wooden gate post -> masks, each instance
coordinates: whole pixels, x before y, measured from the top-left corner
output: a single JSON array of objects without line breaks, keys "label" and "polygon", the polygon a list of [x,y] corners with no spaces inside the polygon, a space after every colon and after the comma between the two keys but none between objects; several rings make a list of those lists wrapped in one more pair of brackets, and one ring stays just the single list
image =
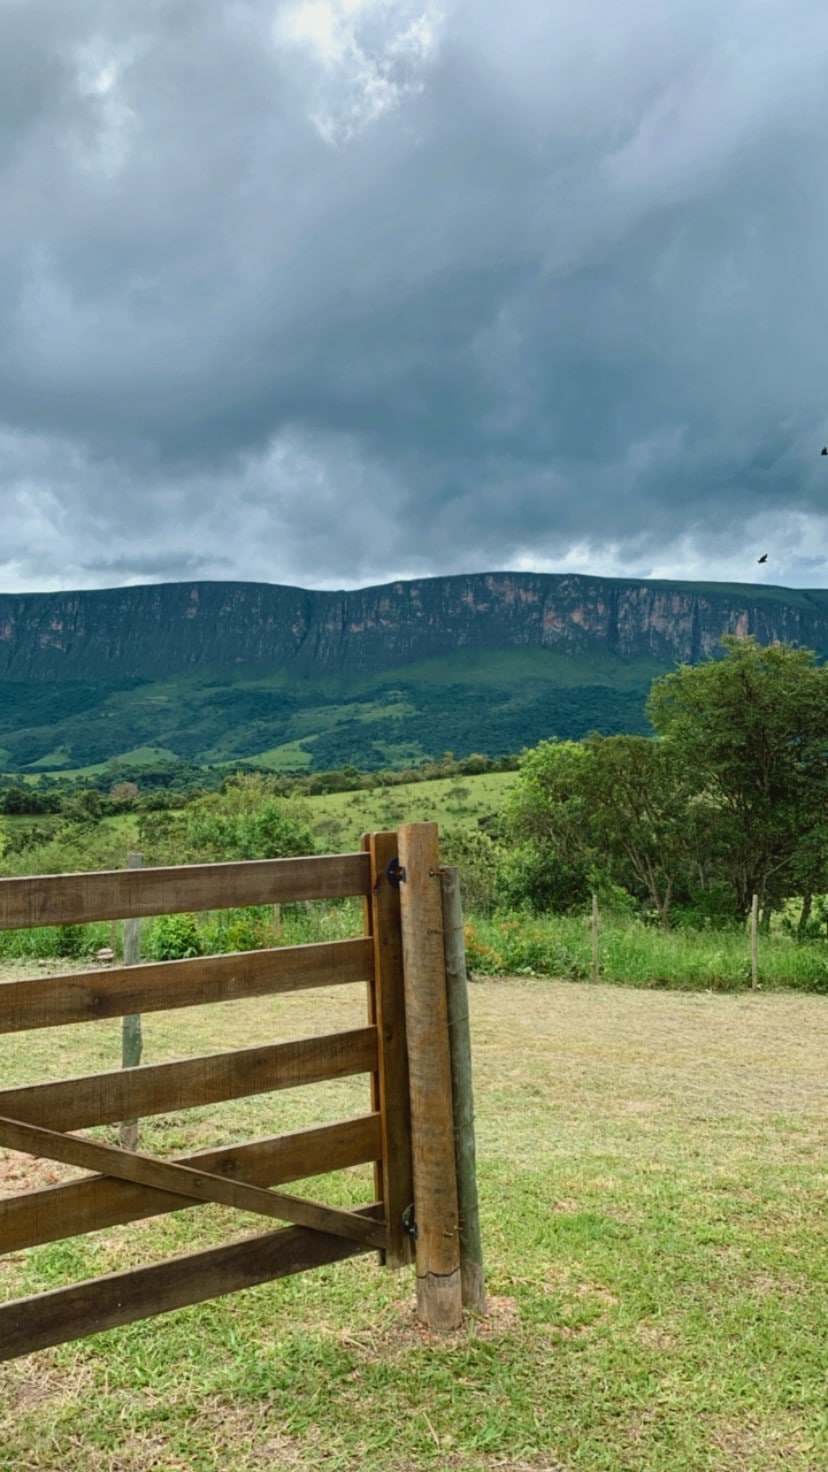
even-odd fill
[{"label": "wooden gate post", "polygon": [[398,831],[401,916],[409,1068],[418,1316],[430,1329],[445,1330],[458,1328],[462,1321],[459,1221],[455,1152],[437,823],[405,824]]},{"label": "wooden gate post", "polygon": [[471,1047],[468,990],[459,868],[446,867],[441,874],[449,1035],[452,1075],[456,1166],[460,1225],[460,1262],[463,1306],[476,1314],[485,1314],[487,1308],[477,1185]]},{"label": "wooden gate post", "polygon": [[402,948],[400,922],[400,894],[388,877],[388,867],[397,857],[397,836],[395,832],[364,834],[361,841],[362,850],[369,854],[371,866],[371,894],[365,898],[366,928],[374,946],[374,980],[368,983],[368,1022],[377,1027],[378,1067],[372,1078],[372,1108],[381,1115],[382,1159],[375,1163],[375,1190],[383,1203],[388,1227],[388,1241],[384,1264],[395,1269],[412,1263],[412,1243],[404,1225],[405,1214],[413,1199],[411,1145]]},{"label": "wooden gate post", "polygon": [[[122,1068],[136,1067],[140,1064],[143,1044],[142,1031],[142,1019],[140,1014],[130,1014],[122,1017]],[[136,917],[123,921],[123,960],[125,966],[133,966],[140,962],[140,921]],[[119,1136],[122,1148],[133,1151],[137,1150],[139,1142],[139,1123],[137,1118],[121,1122]],[[131,869],[143,867],[143,854],[129,853],[126,866]]]}]

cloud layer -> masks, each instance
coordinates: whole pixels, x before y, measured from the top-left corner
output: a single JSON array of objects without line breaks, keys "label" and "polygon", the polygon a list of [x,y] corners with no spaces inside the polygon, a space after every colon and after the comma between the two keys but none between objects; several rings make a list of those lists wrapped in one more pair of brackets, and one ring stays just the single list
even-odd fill
[{"label": "cloud layer", "polygon": [[0,513],[0,589],[19,590],[214,576],[343,587],[407,575],[508,567],[824,584],[828,581],[828,461],[817,454],[828,436],[828,190],[828,11],[821,0],[529,0],[517,8],[486,0],[90,0],[5,0],[0,10]]}]

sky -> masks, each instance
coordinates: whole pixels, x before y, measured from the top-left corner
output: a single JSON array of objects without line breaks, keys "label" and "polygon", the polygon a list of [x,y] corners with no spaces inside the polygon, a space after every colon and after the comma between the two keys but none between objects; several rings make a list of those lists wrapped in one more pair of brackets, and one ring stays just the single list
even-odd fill
[{"label": "sky", "polygon": [[448,573],[511,569],[828,587],[828,314],[828,4],[820,0],[287,0],[0,0],[0,592],[18,592],[200,579],[239,579],[338,589]]}]

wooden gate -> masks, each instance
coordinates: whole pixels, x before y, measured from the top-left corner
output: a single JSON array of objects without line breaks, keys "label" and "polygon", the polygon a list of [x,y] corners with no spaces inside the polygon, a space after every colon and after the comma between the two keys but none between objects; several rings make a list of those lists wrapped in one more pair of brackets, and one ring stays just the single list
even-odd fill
[{"label": "wooden gate", "polygon": [[[0,1032],[6,1033],[328,986],[367,982],[366,1024],[350,1031],[0,1090],[0,1145],[93,1171],[83,1178],[0,1200],[0,1254],[208,1202],[218,1202],[293,1225],[151,1265],[85,1281],[0,1305],[0,1360],[372,1250],[391,1267],[411,1262],[413,1234],[417,1235],[418,1284],[436,1286],[436,1297],[424,1317],[444,1327],[459,1317],[458,1217],[444,992],[440,1003],[442,956],[435,968],[434,880],[438,873],[436,824],[365,836],[359,854],[0,880],[0,929],[72,924],[361,895],[364,903],[364,933],[355,939],[41,977],[0,985]],[[364,1114],[321,1126],[166,1161],[88,1139],[74,1131],[357,1074],[370,1080]],[[374,1163],[374,1200],[347,1211],[270,1188],[370,1161]],[[421,1116],[426,1101],[416,1194],[412,1161],[412,1118]]]}]

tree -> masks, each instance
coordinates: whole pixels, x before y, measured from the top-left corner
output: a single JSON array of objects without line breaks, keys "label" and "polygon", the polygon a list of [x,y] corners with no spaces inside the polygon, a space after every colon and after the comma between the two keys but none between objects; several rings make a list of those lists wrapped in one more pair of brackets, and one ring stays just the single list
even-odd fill
[{"label": "tree", "polygon": [[[592,866],[596,857],[592,843],[581,775],[585,753],[583,745],[570,741],[549,739],[522,754],[518,780],[506,799],[502,820],[511,838],[532,845],[538,853],[541,867],[551,856],[585,874]],[[537,894],[532,902],[536,904],[540,898]]]},{"label": "tree", "polygon": [[592,736],[586,739],[581,781],[588,807],[591,842],[598,853],[603,854],[611,878],[627,890],[644,895],[667,927],[677,886],[686,873],[692,852],[695,823],[691,786],[681,760],[669,746],[641,736]]},{"label": "tree", "polygon": [[647,707],[648,716],[679,764],[683,765],[705,812],[706,843],[728,875],[739,915],[747,915],[755,892],[766,914],[786,896],[799,893],[807,898],[828,885],[828,669],[818,664],[815,652],[780,643],[764,648],[753,638],[724,637],[725,656],[696,666],[681,665],[676,672],[653,682]]},{"label": "tree", "polygon": [[689,864],[693,823],[690,787],[674,751],[642,736],[591,736],[579,744],[544,742],[524,756],[520,778],[510,802],[509,817],[514,835],[531,840],[577,873],[591,874],[591,882],[609,881],[626,889],[656,908],[663,924],[668,924],[677,881]]}]

